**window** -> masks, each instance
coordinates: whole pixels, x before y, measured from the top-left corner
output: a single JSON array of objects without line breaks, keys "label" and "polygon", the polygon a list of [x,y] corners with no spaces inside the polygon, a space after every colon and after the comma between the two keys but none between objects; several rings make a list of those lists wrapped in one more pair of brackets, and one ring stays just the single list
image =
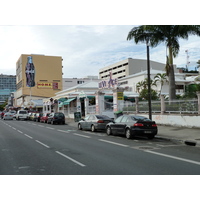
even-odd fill
[{"label": "window", "polygon": [[119,123],[123,117],[124,116],[122,116],[118,117],[115,121],[117,123]]},{"label": "window", "polygon": [[129,116],[124,116],[122,120],[120,121],[122,122],[126,122],[128,117]]},{"label": "window", "polygon": [[83,81],[77,81],[77,84],[83,84],[85,82]]}]

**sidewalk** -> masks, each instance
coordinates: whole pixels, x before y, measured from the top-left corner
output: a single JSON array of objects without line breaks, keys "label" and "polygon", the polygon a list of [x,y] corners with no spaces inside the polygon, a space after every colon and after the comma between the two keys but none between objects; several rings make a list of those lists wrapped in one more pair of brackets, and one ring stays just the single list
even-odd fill
[{"label": "sidewalk", "polygon": [[[200,129],[196,128],[188,128],[182,127],[168,126],[158,125],[158,133],[155,137],[160,139],[173,140],[182,142],[188,145],[197,146],[199,146],[200,148]],[[78,122],[74,122],[74,120],[72,119],[66,119],[66,124],[70,126],[77,127]]]}]

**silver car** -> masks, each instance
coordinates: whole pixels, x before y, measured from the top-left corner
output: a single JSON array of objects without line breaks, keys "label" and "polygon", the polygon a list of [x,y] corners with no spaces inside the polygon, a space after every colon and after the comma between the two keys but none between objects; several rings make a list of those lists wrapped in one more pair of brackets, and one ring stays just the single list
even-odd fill
[{"label": "silver car", "polygon": [[3,119],[6,120],[13,120],[13,115],[15,114],[11,113],[7,112],[6,114],[5,112]]},{"label": "silver car", "polygon": [[78,129],[80,130],[84,129],[91,130],[93,132],[97,131],[98,130],[105,130],[108,123],[113,121],[112,119],[105,115],[96,115],[92,114],[87,116],[83,119],[81,119],[78,123]]}]

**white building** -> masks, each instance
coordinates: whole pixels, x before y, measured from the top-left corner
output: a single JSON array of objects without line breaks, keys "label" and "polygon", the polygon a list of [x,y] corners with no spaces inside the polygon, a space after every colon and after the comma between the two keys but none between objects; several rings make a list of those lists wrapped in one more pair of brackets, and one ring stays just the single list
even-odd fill
[{"label": "white building", "polygon": [[[112,77],[114,78],[118,78],[118,80],[133,74],[139,73],[139,72],[147,70],[147,60],[139,59],[135,59],[130,58],[126,59],[108,66],[100,69],[99,72],[99,78],[102,79],[107,79],[109,76],[109,72],[112,72]],[[153,61],[150,61],[150,68],[157,70],[164,70],[166,65],[166,64],[161,63]],[[179,71],[175,68],[174,67],[175,72],[177,72]]]},{"label": "white building", "polygon": [[[147,70],[122,78],[118,81],[121,87],[127,88],[126,89],[126,90],[134,93],[137,93],[137,89],[136,87],[137,83],[145,80],[146,77],[147,79]],[[184,73],[175,73],[176,95],[177,94],[183,94],[184,92],[184,88],[186,84],[190,83],[190,81],[185,79],[187,78],[186,77]],[[150,71],[150,77],[153,81],[154,79],[154,77],[159,73],[161,73],[162,74],[166,72],[163,70],[164,71],[152,69]],[[166,83],[162,86],[162,89],[161,94],[165,94],[168,95],[169,93],[169,87],[168,82],[164,82]],[[156,90],[159,94],[161,88],[161,84],[159,83],[157,83],[157,87],[153,86],[152,89]]]},{"label": "white building", "polygon": [[80,78],[63,78],[62,83],[63,81],[63,90],[68,89],[75,86],[85,83],[89,81],[100,82],[100,79],[98,79],[98,76],[86,76],[88,77]]}]

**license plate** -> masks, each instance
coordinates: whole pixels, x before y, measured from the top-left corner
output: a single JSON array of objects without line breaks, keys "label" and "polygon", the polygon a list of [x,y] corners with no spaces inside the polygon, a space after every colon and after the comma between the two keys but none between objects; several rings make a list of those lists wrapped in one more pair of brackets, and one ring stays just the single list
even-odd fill
[{"label": "license plate", "polygon": [[144,131],[144,133],[152,133],[152,131]]}]

